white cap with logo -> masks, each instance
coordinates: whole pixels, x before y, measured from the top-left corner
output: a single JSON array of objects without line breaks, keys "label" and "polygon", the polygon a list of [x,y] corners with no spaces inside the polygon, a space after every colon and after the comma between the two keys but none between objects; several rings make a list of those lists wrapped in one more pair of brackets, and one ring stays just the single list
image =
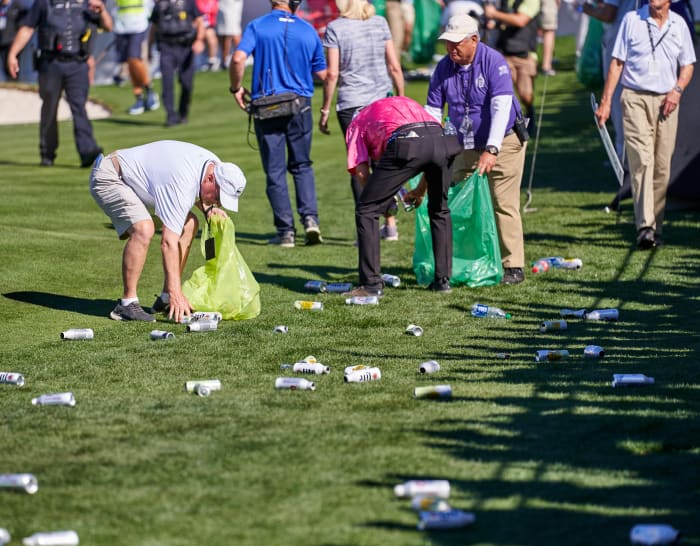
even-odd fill
[{"label": "white cap with logo", "polygon": [[461,14],[453,15],[449,20],[444,32],[440,35],[438,39],[457,43],[469,37],[479,34],[479,26],[477,20],[473,17],[465,13]]},{"label": "white cap with logo", "polygon": [[246,186],[246,180],[244,175],[240,168],[232,163],[216,163],[214,170],[214,174],[216,182],[220,189],[220,200],[223,207],[234,212],[238,212],[238,201]]}]

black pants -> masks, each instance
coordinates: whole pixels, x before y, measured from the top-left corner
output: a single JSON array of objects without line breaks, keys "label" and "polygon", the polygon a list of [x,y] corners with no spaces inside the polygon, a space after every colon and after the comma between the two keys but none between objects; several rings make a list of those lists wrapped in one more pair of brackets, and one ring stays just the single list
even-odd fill
[{"label": "black pants", "polygon": [[[427,181],[428,208],[435,261],[435,280],[440,281],[449,280],[452,266],[452,228],[450,212],[447,203],[447,195],[451,180],[451,167],[453,158],[461,149],[456,137],[443,137],[441,126],[437,123],[411,129],[419,137],[390,139],[384,153],[375,166],[360,196],[355,213],[358,238],[360,284],[372,288],[382,287],[380,260],[380,243],[378,217],[385,211],[399,189],[406,181],[420,173],[424,173]],[[409,132],[402,127],[394,133],[400,135]]]},{"label": "black pants", "polygon": [[[190,45],[175,45],[167,44],[159,42],[162,94],[162,101],[167,114],[167,121],[175,122],[187,118],[192,97],[195,68],[195,57]],[[178,108],[176,113],[175,105],[174,78],[177,70],[181,90]]]}]

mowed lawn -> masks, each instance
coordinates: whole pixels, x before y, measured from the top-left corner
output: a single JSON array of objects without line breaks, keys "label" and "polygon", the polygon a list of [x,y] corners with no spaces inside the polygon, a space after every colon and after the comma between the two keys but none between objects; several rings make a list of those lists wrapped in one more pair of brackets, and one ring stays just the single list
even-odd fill
[{"label": "mowed lawn", "polygon": [[[674,202],[668,213],[664,248],[637,252],[631,202],[625,201],[620,215],[603,211],[618,188],[593,124],[589,91],[576,82],[572,39],[558,41],[558,75],[536,82],[536,106],[544,106],[532,187],[532,209],[523,216],[527,263],[548,255],[581,258],[583,269],[532,274],[518,287],[455,288],[449,296],[430,293],[416,284],[411,264],[415,236],[413,213],[399,212],[400,241],[382,244],[382,271],[401,276],[401,287],[389,288],[378,306],[346,306],[340,295],[306,295],[305,281],[357,282],[354,214],[340,129],[332,115],[330,137],[315,130],[312,146],[324,245],[283,249],[265,244],[274,232],[260,161],[246,116],[233,104],[226,73],[197,74],[190,124],[166,129],[163,109],[132,118],[125,113],[132,100],[129,88],[97,87],[90,94],[113,108],[113,117],[93,123],[98,141],[108,151],[160,139],[180,139],[201,145],[243,168],[249,182],[234,220],[238,247],[260,284],[262,312],[256,319],[223,323],[217,332],[186,334],[183,325],[118,323],[107,318],[121,292],[120,263],[123,244],[88,193],[86,169],[79,169],[70,123],[61,123],[61,144],[54,168],[38,168],[38,125],[0,127],[0,370],[25,374],[26,386],[0,385],[0,473],[33,473],[40,483],[35,496],[0,489],[0,526],[10,531],[13,545],[34,532],[73,528],[87,546],[352,545],[454,545],[541,546],[629,544],[629,531],[637,523],[668,523],[684,532],[683,544],[700,544],[700,318],[700,216]],[[418,532],[409,499],[395,499],[393,485],[414,478],[447,478],[452,486],[451,506],[475,513],[475,525],[454,531]],[[279,366],[312,355],[332,369],[330,375],[314,376],[316,391],[275,391],[275,378],[292,374]],[[565,331],[539,333],[540,321],[558,319],[561,309],[619,308],[620,321],[607,323],[571,319]],[[143,304],[149,306],[163,283],[158,236],[152,246],[138,291]],[[356,363],[380,367],[381,381],[345,385],[342,369]],[[43,393],[74,392],[76,407],[34,407],[30,401]],[[450,384],[453,394],[450,401],[414,400],[415,386]],[[182,392],[185,380],[220,379],[222,390],[204,398]],[[476,302],[499,306],[514,316],[508,321],[472,318],[469,309]],[[616,373],[644,373],[656,384],[638,388],[611,388]],[[61,342],[60,333],[69,328],[93,328],[93,341]],[[536,350],[567,349],[571,356],[558,362],[535,363]],[[298,311],[292,303],[300,298],[324,301],[323,312]],[[196,240],[184,278],[205,263]],[[583,348],[591,343],[605,348],[604,360],[583,359]],[[407,93],[424,103],[427,81],[410,82]],[[176,339],[164,343],[148,339],[153,327],[174,332]],[[441,364],[436,375],[418,375],[419,364],[432,358]],[[531,173],[533,138],[523,179],[523,203]],[[410,322],[425,329],[422,338],[404,335]],[[288,334],[273,334],[275,325],[288,325]],[[314,100],[314,115],[320,106],[320,88]]]}]

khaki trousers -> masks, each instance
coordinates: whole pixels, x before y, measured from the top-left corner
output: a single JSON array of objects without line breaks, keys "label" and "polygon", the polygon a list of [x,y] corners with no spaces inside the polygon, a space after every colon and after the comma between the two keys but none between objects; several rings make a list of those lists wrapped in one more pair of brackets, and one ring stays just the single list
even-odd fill
[{"label": "khaki trousers", "polygon": [[662,118],[660,114],[665,94],[646,93],[625,88],[622,92],[620,101],[622,109],[624,138],[630,173],[632,194],[634,202],[635,221],[637,230],[651,227],[658,236],[662,234],[666,202],[666,194],[670,176],[671,161],[675,146],[678,123],[678,108],[666,118]]},{"label": "khaki trousers", "polygon": [[[496,164],[488,176],[491,197],[493,202],[496,224],[498,231],[503,268],[523,268],[525,263],[524,256],[524,243],[522,223],[520,212],[520,189],[524,166],[526,145],[522,145],[515,134],[511,133],[504,138]],[[453,181],[460,181],[472,174],[476,168],[479,158],[483,151],[471,150],[465,150],[455,160],[453,166]]]},{"label": "khaki trousers", "polygon": [[388,23],[394,46],[397,56],[400,56],[403,46],[405,30],[405,24],[404,13],[402,9],[401,2],[396,0],[390,0],[385,2],[385,17]]}]

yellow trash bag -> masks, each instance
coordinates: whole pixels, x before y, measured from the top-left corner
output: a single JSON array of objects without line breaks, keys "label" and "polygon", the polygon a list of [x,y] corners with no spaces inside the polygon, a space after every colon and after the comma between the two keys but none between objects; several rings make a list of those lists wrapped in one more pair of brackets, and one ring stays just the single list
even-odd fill
[{"label": "yellow trash bag", "polygon": [[218,215],[211,215],[210,225],[205,224],[201,239],[201,249],[203,256],[206,256],[205,247],[207,239],[211,237],[215,240],[215,256],[194,272],[190,279],[184,282],[182,290],[195,310],[221,312],[223,320],[241,320],[253,318],[259,315],[261,309],[258,284],[235,244],[235,228],[231,219]]}]

